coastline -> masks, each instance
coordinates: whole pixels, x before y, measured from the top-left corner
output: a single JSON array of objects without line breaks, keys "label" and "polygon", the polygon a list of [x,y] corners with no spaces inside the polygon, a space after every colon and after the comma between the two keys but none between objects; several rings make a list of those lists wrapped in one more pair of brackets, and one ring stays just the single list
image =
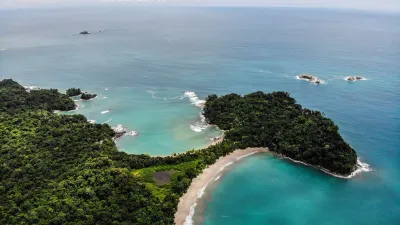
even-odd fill
[{"label": "coastline", "polygon": [[246,149],[242,149],[236,150],[230,154],[226,156],[220,157],[215,163],[204,169],[202,173],[193,180],[190,186],[185,194],[180,198],[174,221],[176,225],[186,225],[193,224],[192,217],[194,213],[195,209],[197,205],[197,200],[202,197],[207,186],[211,182],[219,178],[223,172],[224,168],[242,159],[255,154],[265,152],[269,152],[268,148],[248,148]]},{"label": "coastline", "polygon": [[[339,178],[346,179],[350,179],[362,172],[369,172],[371,170],[368,164],[361,162],[359,158],[357,158],[357,167],[351,174],[346,176],[334,173],[323,168],[292,159],[288,157],[271,152],[268,148],[249,148],[245,149],[237,149],[230,154],[219,158],[216,162],[203,170],[201,174],[194,178],[186,193],[180,198],[174,220],[176,225],[194,225],[193,217],[195,213],[195,210],[198,205],[198,200],[203,197],[206,188],[213,182],[217,181],[224,173],[224,169],[229,166],[249,156],[260,153],[270,153],[282,159],[288,160],[292,162],[305,165],[321,171],[329,175]],[[223,137],[219,138],[217,143],[222,142]]]},{"label": "coastline", "polygon": [[270,152],[273,154],[282,159],[285,159],[290,161],[294,163],[301,164],[305,166],[311,167],[315,169],[325,173],[331,176],[332,176],[343,179],[349,179],[353,178],[358,174],[364,172],[368,172],[372,171],[369,164],[366,163],[361,161],[360,158],[357,158],[357,160],[356,169],[348,175],[342,175],[328,170],[320,166],[317,166],[306,163],[301,161],[295,160],[286,156],[281,155],[273,152]]}]

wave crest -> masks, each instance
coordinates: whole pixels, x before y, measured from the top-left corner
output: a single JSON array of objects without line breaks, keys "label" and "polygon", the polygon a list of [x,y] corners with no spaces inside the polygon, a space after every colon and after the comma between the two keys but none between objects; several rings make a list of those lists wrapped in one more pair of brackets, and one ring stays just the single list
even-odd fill
[{"label": "wave crest", "polygon": [[194,93],[196,92],[185,91],[184,93],[184,97],[190,98],[189,99],[192,103],[193,104],[198,107],[203,108],[206,102],[205,100],[200,100],[198,96]]}]

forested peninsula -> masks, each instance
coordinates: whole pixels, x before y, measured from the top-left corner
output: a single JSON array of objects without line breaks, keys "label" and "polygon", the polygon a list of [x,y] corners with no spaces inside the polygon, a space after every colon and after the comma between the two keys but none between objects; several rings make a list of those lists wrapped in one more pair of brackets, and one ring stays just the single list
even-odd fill
[{"label": "forested peninsula", "polygon": [[[166,157],[153,157],[146,155],[132,155],[118,151],[114,142],[115,133],[108,124],[90,124],[83,115],[65,115],[53,113],[57,110],[72,110],[76,108],[74,101],[69,98],[74,93],[62,94],[55,89],[26,91],[24,87],[12,80],[7,79],[0,82],[0,224],[150,224],[158,225],[174,223],[174,216],[180,197],[185,193],[191,182],[201,171],[221,157],[241,148],[252,147],[267,147],[276,153],[326,169],[339,174],[348,174],[355,169],[357,154],[341,137],[335,124],[320,113],[302,108],[288,93],[276,92],[269,94],[258,92],[243,96],[232,94],[220,97],[213,95],[209,96],[205,105],[204,114],[207,120],[225,130],[226,134],[223,142],[200,150],[194,150]],[[158,173],[164,173],[169,176],[166,182],[161,182],[156,178]]]}]

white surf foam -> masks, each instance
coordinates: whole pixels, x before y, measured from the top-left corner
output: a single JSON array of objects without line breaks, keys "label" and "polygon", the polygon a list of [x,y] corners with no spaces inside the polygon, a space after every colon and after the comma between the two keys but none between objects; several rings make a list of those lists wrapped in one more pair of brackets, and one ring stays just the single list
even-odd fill
[{"label": "white surf foam", "polygon": [[96,122],[96,120],[90,120],[89,118],[88,122],[92,124],[95,124]]},{"label": "white surf foam", "polygon": [[193,218],[195,211],[195,209],[197,205],[197,200],[201,198],[203,196],[208,185],[208,182],[205,186],[198,190],[197,195],[197,197],[195,201],[192,206],[191,206],[189,211],[189,215],[185,218],[184,225],[193,225],[194,221],[193,222]]},{"label": "white surf foam", "polygon": [[104,89],[107,91],[110,89],[106,88]]},{"label": "white surf foam", "polygon": [[251,152],[253,153],[249,153],[247,154],[242,156],[236,157],[237,162],[238,161],[244,158],[254,154],[258,152]]},{"label": "white surf foam", "polygon": [[208,184],[208,182],[204,187],[199,190],[197,194],[197,197],[200,198],[204,195],[205,191],[206,187],[207,189]]},{"label": "white surf foam", "polygon": [[120,133],[128,131],[125,129],[127,128],[125,128],[120,124],[119,123],[116,127],[112,127],[112,128],[116,133]]},{"label": "white surf foam", "polygon": [[233,164],[233,162],[230,162],[224,165],[225,166],[220,167],[219,172],[223,171],[225,168]]},{"label": "white surf foam", "polygon": [[110,112],[110,110],[104,110],[106,111],[102,111],[101,114],[105,114]]},{"label": "white surf foam", "polygon": [[372,171],[369,164],[362,162],[361,161],[358,157],[357,159],[357,163],[356,168],[350,175],[346,176],[334,173],[328,170],[321,167],[312,165],[307,163],[296,160],[290,158],[285,156],[281,156],[281,157],[289,160],[296,163],[302,164],[306,166],[309,166],[320,170],[324,172],[325,173],[338,178],[346,179],[350,179],[354,177],[358,174],[364,172],[368,172]]},{"label": "white surf foam", "polygon": [[107,99],[109,97],[105,96],[104,95],[103,99]]},{"label": "white surf foam", "polygon": [[191,103],[198,107],[203,108],[205,103],[207,102],[204,100],[200,100],[197,95],[193,92],[187,91],[184,92],[184,97],[190,98],[188,99],[192,102]]},{"label": "white surf foam", "polygon": [[195,212],[195,208],[197,205],[196,201],[190,208],[189,215],[186,217],[184,222],[183,225],[193,225],[194,221],[193,222],[193,217]]},{"label": "white surf foam", "polygon": [[103,124],[104,124],[108,123],[112,121],[112,118],[110,118],[110,119],[104,122]]},{"label": "white surf foam", "polygon": [[153,99],[161,99],[165,101],[169,100],[167,99],[169,98],[163,97],[158,97],[154,94],[156,94],[156,92],[151,90],[147,90],[146,92],[150,93]]},{"label": "white surf foam", "polygon": [[221,175],[220,175],[213,180],[216,181],[220,179]]},{"label": "white surf foam", "polygon": [[203,122],[195,122],[195,124],[191,125],[190,126],[191,130],[195,132],[201,132],[209,127],[209,125],[207,124],[201,123]]},{"label": "white surf foam", "polygon": [[200,120],[201,121],[196,121],[194,124],[190,125],[190,129],[195,132],[201,132],[211,126],[207,123],[205,118],[203,114],[202,116],[202,113],[199,114]]},{"label": "white surf foam", "polygon": [[348,176],[348,178],[351,178],[362,172],[369,172],[373,170],[371,169],[369,164],[362,162],[361,161],[358,157],[357,159],[357,169]]},{"label": "white surf foam", "polygon": [[3,49],[5,48],[1,49],[0,50],[1,51],[6,51],[8,49]]}]

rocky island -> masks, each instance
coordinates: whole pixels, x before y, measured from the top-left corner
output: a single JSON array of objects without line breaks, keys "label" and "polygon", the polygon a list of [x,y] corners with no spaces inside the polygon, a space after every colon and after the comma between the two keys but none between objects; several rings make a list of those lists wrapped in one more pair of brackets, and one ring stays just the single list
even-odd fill
[{"label": "rocky island", "polygon": [[318,84],[322,84],[320,83],[323,81],[318,78],[308,74],[302,74],[298,76],[299,79],[303,79],[308,81],[312,83]]},{"label": "rocky island", "polygon": [[366,79],[360,76],[350,76],[345,78],[347,79],[345,80],[350,81],[362,80]]},{"label": "rocky island", "polygon": [[119,124],[119,125],[115,126],[117,127],[112,127],[112,129],[115,133],[115,139],[119,138],[125,135],[132,136],[137,136],[139,135],[137,131],[127,131],[127,129],[123,127],[123,126]]},{"label": "rocky island", "polygon": [[92,94],[88,93],[84,92],[86,93],[82,93],[80,98],[83,100],[89,100],[94,98],[97,97],[97,94]]},{"label": "rocky island", "polygon": [[[118,150],[113,140],[118,134],[127,133],[124,129],[113,130],[108,124],[90,123],[84,115],[68,115],[52,113],[56,110],[70,110],[76,107],[72,99],[54,89],[44,89],[27,92],[24,87],[11,80],[2,80],[0,84],[0,139],[2,143],[0,150],[0,174],[1,178],[0,191],[0,224],[174,224],[175,218],[180,221],[190,209],[191,205],[185,201],[192,202],[206,179],[194,179],[208,167],[208,178],[221,169],[217,165],[225,165],[226,160],[234,160],[268,150],[282,156],[305,163],[329,172],[345,176],[351,174],[357,167],[357,153],[342,139],[337,125],[321,113],[304,108],[285,92],[277,92],[269,93],[257,92],[246,95],[231,94],[223,96],[211,95],[207,97],[204,109],[204,115],[209,124],[214,124],[226,131],[221,142],[203,149],[162,157],[130,154]],[[169,175],[164,184],[157,183],[155,179],[159,173]],[[180,201],[181,208],[177,208]],[[191,186],[193,180],[197,181]]]}]

